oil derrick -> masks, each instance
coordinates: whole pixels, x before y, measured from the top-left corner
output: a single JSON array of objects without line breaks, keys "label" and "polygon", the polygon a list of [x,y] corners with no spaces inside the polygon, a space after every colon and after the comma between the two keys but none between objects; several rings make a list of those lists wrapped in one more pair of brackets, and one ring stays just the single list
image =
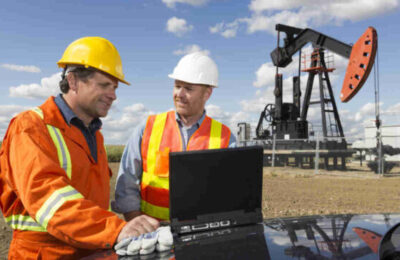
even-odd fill
[{"label": "oil derrick", "polygon": [[[309,105],[320,105],[322,128],[322,132],[324,140],[328,140],[329,138],[333,138],[339,141],[344,140],[344,135],[342,126],[338,112],[331,84],[329,76],[329,73],[334,71],[333,64],[333,55],[326,55],[327,53],[323,48],[315,48],[309,57],[305,54],[302,55],[303,65],[304,69],[301,71],[309,73],[307,83],[305,96],[300,118],[306,121]],[[315,75],[318,76],[319,90],[319,100],[310,101],[311,97]],[[307,66],[307,62],[309,62],[309,66]]]}]

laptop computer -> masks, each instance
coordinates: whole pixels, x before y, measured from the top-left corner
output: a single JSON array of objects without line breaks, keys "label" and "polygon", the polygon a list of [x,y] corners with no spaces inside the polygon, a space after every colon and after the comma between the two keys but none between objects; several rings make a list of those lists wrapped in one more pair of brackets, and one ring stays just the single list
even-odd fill
[{"label": "laptop computer", "polygon": [[262,186],[263,148],[259,146],[194,151],[176,152],[170,153],[169,171],[170,199],[170,218],[172,231],[177,234],[184,234],[231,227],[262,222]]}]

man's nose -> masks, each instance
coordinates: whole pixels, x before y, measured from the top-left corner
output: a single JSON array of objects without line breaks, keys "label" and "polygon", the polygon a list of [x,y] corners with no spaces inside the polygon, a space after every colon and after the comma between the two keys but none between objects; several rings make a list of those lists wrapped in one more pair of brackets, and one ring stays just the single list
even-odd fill
[{"label": "man's nose", "polygon": [[110,90],[110,91],[107,96],[114,101],[115,100],[117,99],[116,90],[117,89],[114,89]]},{"label": "man's nose", "polygon": [[184,89],[182,88],[180,88],[176,90],[176,96],[178,97],[182,97],[184,94]]}]

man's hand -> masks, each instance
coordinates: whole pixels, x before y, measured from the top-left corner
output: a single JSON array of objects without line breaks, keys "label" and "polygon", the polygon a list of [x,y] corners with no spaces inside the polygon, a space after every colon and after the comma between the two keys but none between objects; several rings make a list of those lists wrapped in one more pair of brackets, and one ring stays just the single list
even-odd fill
[{"label": "man's hand", "polygon": [[155,219],[146,215],[141,215],[131,220],[124,226],[119,234],[116,242],[118,243],[124,239],[124,238],[133,237],[138,237],[139,235],[151,232],[155,230],[159,227],[159,222]]}]

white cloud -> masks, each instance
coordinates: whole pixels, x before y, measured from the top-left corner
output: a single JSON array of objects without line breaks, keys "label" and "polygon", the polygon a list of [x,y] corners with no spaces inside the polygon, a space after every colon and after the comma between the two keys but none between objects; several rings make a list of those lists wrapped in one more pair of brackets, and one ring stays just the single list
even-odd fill
[{"label": "white cloud", "polygon": [[[272,62],[268,62],[263,64],[259,67],[255,73],[256,75],[256,79],[253,83],[253,86],[257,87],[274,86],[275,82],[276,66],[274,66]],[[290,76],[299,74],[298,73],[298,63],[299,55],[292,57],[293,60],[289,65],[284,68],[279,68],[279,73],[282,73],[285,77],[286,75],[287,79],[291,81],[292,79],[287,77]],[[311,55],[311,47],[308,47],[304,48],[303,53],[310,53]],[[289,81],[288,84],[292,84]]]},{"label": "white cloud", "polygon": [[109,113],[107,117],[102,119],[103,125],[102,131],[105,137],[105,143],[110,144],[126,144],[129,137],[133,132],[135,128],[142,122],[150,115],[156,113],[141,103],[137,103],[123,108],[122,111],[117,108],[113,105],[113,109]]},{"label": "white cloud", "polygon": [[373,103],[369,103],[365,104],[360,110],[360,114],[361,113],[365,115],[369,114],[370,115],[374,115],[375,113],[375,104]]},{"label": "white cloud", "polygon": [[300,1],[296,0],[264,0],[252,0],[249,6],[250,11],[259,12],[270,10],[275,10],[290,9],[299,7],[307,3],[308,2],[314,2],[314,4],[319,1],[308,0],[304,0]]},{"label": "white cloud", "polygon": [[184,55],[195,52],[200,52],[208,56],[210,55],[210,51],[205,49],[203,50],[202,51],[201,47],[195,44],[191,45],[188,45],[182,49],[175,50],[173,53],[175,55]]},{"label": "white cloud", "polygon": [[237,32],[241,26],[247,26],[247,33],[251,34],[260,31],[265,31],[271,34],[276,35],[275,25],[278,23],[284,23],[284,24],[302,28],[307,26],[308,16],[311,16],[303,13],[298,13],[285,10],[284,11],[267,16],[260,14],[253,14],[249,17],[239,18],[230,23],[221,22],[210,28],[210,33],[218,33],[227,38],[232,38],[236,36]]},{"label": "white cloud", "polygon": [[0,140],[2,140],[9,124],[11,119],[19,113],[26,110],[30,109],[31,107],[24,106],[18,105],[0,105]]},{"label": "white cloud", "polygon": [[18,71],[34,73],[39,73],[41,72],[40,68],[37,67],[32,65],[22,65],[6,64],[2,64],[1,67],[2,67],[9,70]]},{"label": "white cloud", "polygon": [[[366,19],[386,13],[395,10],[399,5],[398,0],[382,0],[378,1],[364,0],[353,0],[349,1],[341,1],[331,2],[327,9],[326,13],[330,12],[339,19],[355,21]],[[354,12],[355,9],[358,12]]]},{"label": "white cloud", "polygon": [[[354,111],[344,110],[339,111],[340,118],[344,129],[346,138],[351,141],[365,138],[364,133],[364,127],[375,127],[375,122],[376,118],[375,113],[375,103],[368,103],[363,106],[355,113]],[[395,114],[392,114],[392,109],[400,106],[399,104],[390,106],[387,110],[381,109],[381,120],[383,125],[387,125],[396,124],[400,121],[399,113]],[[381,108],[383,105],[381,102],[380,104]]]},{"label": "white cloud", "polygon": [[395,104],[389,107],[387,110],[383,111],[382,110],[382,114],[391,115],[400,116],[400,103],[396,103],[398,104]]},{"label": "white cloud", "polygon": [[222,35],[223,37],[227,38],[231,38],[235,37],[239,28],[239,25],[241,21],[239,18],[239,20],[235,20],[234,22],[226,24],[224,22],[216,24],[215,26],[209,28],[210,33],[215,34],[217,33]]},{"label": "white cloud", "polygon": [[167,23],[166,27],[167,31],[172,33],[179,37],[183,36],[186,33],[192,30],[193,28],[193,26],[192,25],[188,25],[186,20],[185,19],[181,19],[176,17],[171,17],[167,22]]},{"label": "white cloud", "polygon": [[367,103],[356,113],[354,118],[356,122],[359,122],[366,118],[364,117],[366,116],[371,116],[375,115],[375,104],[373,103]]},{"label": "white cloud", "polygon": [[56,73],[49,77],[42,78],[40,85],[35,83],[27,85],[23,84],[19,86],[9,88],[10,96],[13,97],[20,97],[32,99],[40,99],[45,98],[51,95],[55,96],[60,92],[59,87],[59,83],[61,79],[61,73]]},{"label": "white cloud", "polygon": [[224,119],[229,115],[226,113],[224,113],[220,107],[216,105],[210,104],[206,106],[207,114],[211,117],[215,119],[220,120]]},{"label": "white cloud", "polygon": [[224,110],[220,107],[216,105],[211,104],[207,104],[205,108],[207,112],[207,115],[223,123],[229,127],[231,127],[231,122],[232,114],[228,112],[222,111]]},{"label": "white cloud", "polygon": [[167,7],[171,8],[175,8],[175,6],[177,3],[184,4],[188,4],[194,6],[201,6],[206,4],[209,0],[162,0],[163,3],[166,4]]},{"label": "white cloud", "polygon": [[238,129],[237,124],[241,122],[248,122],[252,119],[250,119],[250,115],[247,113],[242,111],[238,112],[228,112],[224,111],[221,107],[218,106],[213,104],[210,104],[206,106],[207,115],[221,122],[230,128],[231,132],[236,136]]},{"label": "white cloud", "polygon": [[256,72],[256,81],[252,82],[255,87],[260,87],[264,86],[273,85],[275,81],[275,75],[276,67],[271,63],[273,62],[269,62],[262,64]]},{"label": "white cloud", "polygon": [[219,23],[214,26],[209,28],[211,34],[212,33],[218,33],[223,30],[224,24],[226,23],[221,22],[223,23]]},{"label": "white cloud", "polygon": [[266,105],[275,102],[275,100],[272,87],[269,87],[269,88],[259,91],[253,99],[245,100],[240,101],[241,110],[245,112],[254,113],[261,113]]},{"label": "white cloud", "polygon": [[333,24],[340,25],[347,21],[357,21],[366,19],[388,13],[398,9],[399,5],[398,0],[383,0],[379,1],[365,0],[341,0],[325,1],[322,6],[318,0],[253,0],[248,7],[251,12],[250,17],[244,17],[235,19],[232,23],[219,23],[210,29],[210,33],[226,33],[225,37],[234,37],[241,25],[247,26],[247,32],[251,34],[260,31],[264,31],[272,34],[276,33],[275,28],[275,24],[280,23],[301,28],[311,27],[313,28],[328,24]]},{"label": "white cloud", "polygon": [[275,25],[279,23],[283,23],[287,25],[296,27],[303,28],[307,27],[307,21],[309,20],[308,15],[302,13],[298,13],[290,11],[285,10],[270,16],[266,16],[257,14],[249,18],[242,19],[247,25],[247,32],[251,34],[258,31],[265,31],[270,33],[270,34],[276,35]]},{"label": "white cloud", "polygon": [[358,121],[355,120],[355,116],[354,113],[350,113],[350,112],[346,115],[341,114],[344,111],[340,111],[340,117],[345,134],[346,140],[350,141],[350,142],[364,138],[364,127],[373,125],[373,118],[371,117],[366,116],[366,115]]},{"label": "white cloud", "polygon": [[20,112],[21,112],[30,108],[30,107],[23,106],[19,105],[0,105],[0,117],[7,116],[14,116]]},{"label": "white cloud", "polygon": [[[364,0],[338,0],[328,1],[321,5],[321,1],[315,0],[253,0],[249,6],[250,10],[256,13],[261,13],[265,11],[280,10],[298,10],[299,13],[312,13],[306,10],[317,10],[321,17],[326,15],[334,20],[347,20],[356,21],[380,15],[384,13],[389,12],[395,9],[399,6],[398,0],[382,0],[378,1]],[[357,13],[353,11],[357,9]],[[308,19],[312,18],[310,15]],[[318,6],[318,8],[314,7]]]}]

